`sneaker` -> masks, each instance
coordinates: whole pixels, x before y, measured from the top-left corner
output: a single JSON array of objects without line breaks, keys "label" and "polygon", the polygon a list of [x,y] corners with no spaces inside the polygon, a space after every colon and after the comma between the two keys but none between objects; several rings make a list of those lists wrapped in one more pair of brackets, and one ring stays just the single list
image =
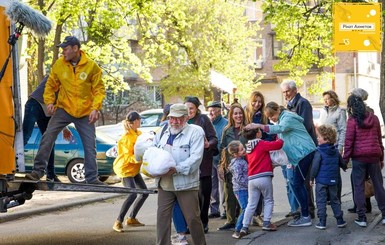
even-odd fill
[{"label": "sneaker", "polygon": [[171,244],[174,245],[184,245],[189,244],[187,240],[187,239],[186,235],[176,234],[172,236],[171,237]]},{"label": "sneaker", "polygon": [[240,239],[240,232],[236,231],[232,234],[232,237],[236,239]]},{"label": "sneaker", "polygon": [[271,223],[267,225],[264,225],[262,228],[262,230],[269,231],[275,231],[277,230],[277,226]]},{"label": "sneaker", "polygon": [[30,179],[28,180],[39,181],[41,177],[43,177],[44,174],[39,174],[39,172],[38,172],[34,170],[32,172],[25,175],[25,178]]},{"label": "sneaker", "polygon": [[61,183],[61,182],[57,176],[55,175],[54,174],[53,178],[51,178],[47,177],[46,180],[48,182],[56,182]]},{"label": "sneaker", "polygon": [[381,225],[385,225],[385,217],[384,216],[381,223],[383,224]]},{"label": "sneaker", "polygon": [[326,221],[320,221],[315,227],[321,230],[325,230],[326,228]]},{"label": "sneaker", "polygon": [[259,214],[258,216],[254,216],[252,222],[252,224],[256,226],[263,227],[263,221],[261,217],[260,216]]},{"label": "sneaker", "polygon": [[113,226],[113,230],[115,230],[117,232],[123,232],[123,227],[122,222],[121,222],[117,220],[117,222],[116,220]]},{"label": "sneaker", "polygon": [[355,220],[354,222],[361,227],[367,227],[366,217],[361,217],[360,219],[360,217],[356,219]]},{"label": "sneaker", "polygon": [[235,224],[229,223],[225,223],[224,225],[216,229],[219,230],[225,230],[223,231],[228,230],[233,230],[235,228]]},{"label": "sneaker", "polygon": [[310,216],[306,217],[302,216],[297,219],[293,220],[292,220],[288,222],[288,226],[294,227],[298,227],[311,226],[312,224],[312,222]]},{"label": "sneaker", "polygon": [[145,226],[144,224],[139,222],[136,218],[127,218],[126,223],[127,226]]},{"label": "sneaker", "polygon": [[240,232],[239,235],[239,239],[243,237],[248,235],[249,234],[250,234],[249,230],[247,229],[249,228],[243,227]]},{"label": "sneaker", "polygon": [[206,234],[207,234],[209,230],[208,224],[204,224],[206,225],[203,225],[205,235]]},{"label": "sneaker", "polygon": [[341,218],[337,219],[337,227],[339,228],[343,228],[347,226],[346,220],[345,222],[343,219],[344,218]]},{"label": "sneaker", "polygon": [[208,216],[209,219],[216,218],[217,218],[221,217],[220,213],[210,213]]},{"label": "sneaker", "polygon": [[222,213],[224,214],[221,214],[220,219],[227,219],[227,217],[226,213]]}]

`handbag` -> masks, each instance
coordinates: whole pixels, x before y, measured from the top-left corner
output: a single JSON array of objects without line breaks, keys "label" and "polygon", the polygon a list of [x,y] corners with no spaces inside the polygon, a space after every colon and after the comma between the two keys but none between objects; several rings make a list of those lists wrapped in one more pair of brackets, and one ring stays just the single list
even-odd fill
[{"label": "handbag", "polygon": [[373,184],[371,179],[370,178],[366,180],[365,181],[365,196],[366,198],[370,198],[370,197],[374,196],[374,189]]},{"label": "handbag", "polygon": [[270,156],[272,163],[273,167],[282,166],[288,165],[289,163],[288,158],[284,150],[280,149],[278,150],[270,151]]}]

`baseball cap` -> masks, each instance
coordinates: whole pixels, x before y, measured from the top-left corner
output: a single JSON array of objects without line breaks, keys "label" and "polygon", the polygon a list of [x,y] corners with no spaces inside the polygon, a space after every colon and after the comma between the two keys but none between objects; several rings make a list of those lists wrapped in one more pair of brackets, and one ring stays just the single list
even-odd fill
[{"label": "baseball cap", "polygon": [[126,117],[126,119],[127,121],[132,122],[136,120],[141,118],[140,114],[139,113],[135,111],[132,111],[128,113]]},{"label": "baseball cap", "polygon": [[64,48],[70,45],[71,46],[77,45],[80,49],[80,43],[78,39],[74,36],[66,36],[62,43],[61,43],[55,46],[58,47]]},{"label": "baseball cap", "polygon": [[178,103],[180,104],[173,104],[170,108],[170,112],[168,116],[169,117],[181,117],[187,115],[188,115],[188,109],[186,105]]},{"label": "baseball cap", "polygon": [[222,108],[221,102],[217,101],[213,101],[209,103],[207,107],[209,108],[210,107]]}]

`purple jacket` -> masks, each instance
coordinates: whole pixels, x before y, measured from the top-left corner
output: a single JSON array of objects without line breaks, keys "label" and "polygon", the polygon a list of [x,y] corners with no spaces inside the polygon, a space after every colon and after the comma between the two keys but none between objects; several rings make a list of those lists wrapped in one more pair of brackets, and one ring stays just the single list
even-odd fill
[{"label": "purple jacket", "polygon": [[378,117],[372,113],[368,112],[365,114],[364,125],[360,129],[355,118],[350,117],[347,122],[347,127],[346,131],[345,144],[343,159],[346,163],[351,158],[358,161],[368,163],[378,163],[384,159],[384,148],[382,143],[382,139],[380,125]]}]

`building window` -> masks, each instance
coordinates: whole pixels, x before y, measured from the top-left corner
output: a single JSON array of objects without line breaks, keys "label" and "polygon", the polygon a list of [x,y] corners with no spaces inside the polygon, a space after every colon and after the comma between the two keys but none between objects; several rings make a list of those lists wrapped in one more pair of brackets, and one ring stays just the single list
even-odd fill
[{"label": "building window", "polygon": [[274,60],[281,59],[278,56],[279,51],[281,51],[283,46],[283,42],[278,40],[275,38],[275,34],[270,36],[272,37],[272,56]]},{"label": "building window", "polygon": [[162,106],[162,96],[161,92],[159,88],[159,86],[146,86],[147,93],[150,98],[155,102],[156,102],[158,106]]}]

